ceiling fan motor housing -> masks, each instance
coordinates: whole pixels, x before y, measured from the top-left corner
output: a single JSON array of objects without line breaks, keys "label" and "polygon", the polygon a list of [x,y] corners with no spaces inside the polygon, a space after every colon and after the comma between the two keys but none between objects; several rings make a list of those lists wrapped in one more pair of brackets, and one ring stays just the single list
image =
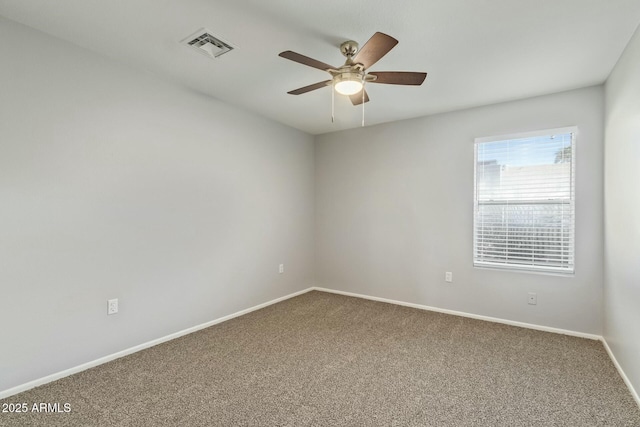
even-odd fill
[{"label": "ceiling fan motor housing", "polygon": [[364,82],[364,73],[356,69],[350,69],[347,71],[340,71],[334,75],[333,82],[337,83],[341,81],[357,81]]}]

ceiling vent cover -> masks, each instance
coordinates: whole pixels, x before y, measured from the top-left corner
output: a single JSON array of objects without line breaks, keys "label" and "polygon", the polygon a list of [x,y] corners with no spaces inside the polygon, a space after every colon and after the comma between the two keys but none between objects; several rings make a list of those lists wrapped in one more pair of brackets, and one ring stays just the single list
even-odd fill
[{"label": "ceiling vent cover", "polygon": [[204,28],[200,29],[183,40],[182,43],[211,58],[216,58],[234,49],[235,47],[229,43],[220,39],[220,37],[212,35],[211,32]]}]

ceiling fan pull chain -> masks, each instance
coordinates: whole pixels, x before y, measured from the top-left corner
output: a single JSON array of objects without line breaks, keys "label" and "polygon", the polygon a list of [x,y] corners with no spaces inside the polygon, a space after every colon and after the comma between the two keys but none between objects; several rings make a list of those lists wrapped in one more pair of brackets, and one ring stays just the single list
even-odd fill
[{"label": "ceiling fan pull chain", "polygon": [[365,125],[365,90],[363,85],[362,92],[362,121],[361,126],[364,127]]},{"label": "ceiling fan pull chain", "polygon": [[334,93],[335,91],[332,83],[331,91],[332,95],[331,106],[331,122],[334,123],[334,101],[335,95]]}]

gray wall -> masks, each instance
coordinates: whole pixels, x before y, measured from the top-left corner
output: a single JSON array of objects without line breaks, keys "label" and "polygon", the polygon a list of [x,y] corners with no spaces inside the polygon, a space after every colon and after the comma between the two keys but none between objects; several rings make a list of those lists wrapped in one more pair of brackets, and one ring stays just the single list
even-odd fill
[{"label": "gray wall", "polygon": [[640,393],[640,30],[636,32],[606,83],[605,150],[605,268],[604,293],[605,297],[604,336],[612,351],[636,390]]},{"label": "gray wall", "polygon": [[[4,19],[0,20],[0,256],[0,391],[308,287],[313,285],[313,137],[191,92]],[[120,298],[120,314],[106,316],[108,298]],[[278,275],[278,263],[285,263],[285,274]]]},{"label": "gray wall", "polygon": [[[569,92],[319,136],[315,148],[316,176],[316,285],[330,288],[476,314],[600,335],[602,322],[603,238],[602,182],[603,178],[603,87],[599,86]],[[575,277],[569,277],[479,269],[472,267],[473,187],[474,138],[561,127],[578,125],[576,157],[577,248]],[[538,306],[527,305],[527,292],[538,293]],[[444,283],[445,270],[453,272],[453,284]]]}]

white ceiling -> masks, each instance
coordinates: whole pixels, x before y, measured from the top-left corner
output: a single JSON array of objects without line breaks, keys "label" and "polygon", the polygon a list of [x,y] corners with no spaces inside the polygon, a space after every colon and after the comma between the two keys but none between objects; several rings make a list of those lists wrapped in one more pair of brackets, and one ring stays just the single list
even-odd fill
[{"label": "white ceiling", "polygon": [[[367,88],[372,101],[365,105],[367,124],[374,124],[573,89],[604,82],[640,21],[640,1],[636,0],[327,0],[319,1],[283,0],[0,0],[0,15],[171,80],[200,92],[310,133],[317,134],[360,126],[361,108],[352,106],[347,98],[336,96],[336,122],[331,124],[331,91],[327,88],[298,96],[288,95],[286,91],[327,79],[327,73],[277,57],[280,51],[291,50],[336,66],[344,62],[337,46],[344,40],[353,39],[363,44],[376,30],[386,33],[401,41],[389,54],[372,67],[372,71],[427,71],[429,76],[421,87],[373,85]],[[178,42],[203,26],[239,48],[213,61]]]}]

